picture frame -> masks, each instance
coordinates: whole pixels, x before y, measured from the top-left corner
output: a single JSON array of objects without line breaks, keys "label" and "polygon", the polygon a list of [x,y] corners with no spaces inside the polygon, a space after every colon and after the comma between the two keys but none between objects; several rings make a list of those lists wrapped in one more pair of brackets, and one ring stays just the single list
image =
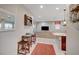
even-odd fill
[{"label": "picture frame", "polygon": [[27,26],[31,26],[32,24],[32,17],[28,16],[25,14],[24,15],[24,25]]},{"label": "picture frame", "polygon": [[74,23],[79,22],[79,4],[76,4],[74,8],[72,7],[75,5],[71,5],[70,10],[71,8],[70,13],[70,21]]}]

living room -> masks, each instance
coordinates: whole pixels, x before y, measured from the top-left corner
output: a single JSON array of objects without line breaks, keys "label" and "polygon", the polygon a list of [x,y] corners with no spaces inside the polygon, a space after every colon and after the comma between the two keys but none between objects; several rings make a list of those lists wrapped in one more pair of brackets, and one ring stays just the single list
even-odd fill
[{"label": "living room", "polygon": [[[77,47],[79,39],[78,41],[78,23],[70,22],[69,17],[70,9],[74,9],[72,7],[73,5],[75,9],[77,7],[76,3],[75,5],[63,4],[0,4],[0,14],[1,12],[0,28],[1,33],[0,34],[0,54],[3,55],[18,55],[16,54],[21,55],[19,54],[26,55],[30,55],[28,54],[37,55],[66,55],[71,54],[69,55],[75,54],[79,54],[78,51],[79,48]],[[23,39],[27,39],[27,37],[32,37],[29,39],[33,38],[34,39],[34,43],[32,42],[29,43],[30,46],[27,46],[31,49],[25,49],[27,47],[24,46],[23,48],[24,50],[23,50],[19,52],[19,48],[20,48],[22,47],[17,47],[19,46],[19,42],[24,42],[26,42],[21,40]],[[54,47],[49,47],[52,45]],[[26,50],[29,51],[30,52],[26,52]],[[72,28],[76,28],[77,29],[72,29]],[[76,48],[77,49],[72,49],[72,48]],[[75,37],[76,39],[76,40],[74,39]],[[21,44],[23,45],[25,43]],[[33,36],[28,36],[31,35]],[[65,42],[64,44],[62,43]],[[28,45],[27,42],[26,44]],[[53,51],[52,53],[50,52]],[[74,45],[73,43],[74,41]],[[40,48],[37,48],[38,47]],[[41,48],[42,47],[44,48]],[[52,50],[49,50],[50,49]]]}]

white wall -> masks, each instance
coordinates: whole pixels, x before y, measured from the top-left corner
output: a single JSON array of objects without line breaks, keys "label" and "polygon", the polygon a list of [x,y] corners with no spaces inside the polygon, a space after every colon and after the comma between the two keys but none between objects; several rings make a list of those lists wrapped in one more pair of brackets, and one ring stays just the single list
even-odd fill
[{"label": "white wall", "polygon": [[[79,55],[79,22],[77,23],[73,23],[68,20],[70,20],[69,15],[70,8],[68,7],[71,5],[67,5],[67,20],[68,18],[67,25],[67,29],[66,27],[67,31],[67,40],[66,38],[67,44],[66,43],[67,50],[67,54],[70,55]],[[70,6],[73,8],[76,6],[74,5],[75,6]]]},{"label": "white wall", "polygon": [[2,8],[10,12],[15,14],[16,18],[15,22],[16,20],[16,25],[14,26],[16,26],[14,31],[12,31],[0,32],[0,54],[11,54],[9,55],[13,54],[17,54],[17,43],[20,39],[21,41],[21,36],[25,34],[27,32],[30,32],[32,30],[29,31],[29,28],[32,28],[30,27],[26,28],[28,27],[24,27],[24,15],[25,13],[30,16],[31,16],[31,15],[30,11],[26,10],[22,5],[0,5],[0,8]]},{"label": "white wall", "polygon": [[[68,23],[67,32],[67,54],[73,55],[77,55],[78,54],[79,56],[79,24],[75,23]],[[78,29],[77,30],[77,28],[78,28]]]},{"label": "white wall", "polygon": [[39,21],[41,22],[37,22],[36,25],[37,27],[36,28],[37,32],[41,32],[41,27],[44,26],[49,26],[49,31],[56,32],[61,32],[61,33],[65,32],[65,30],[63,26],[61,25],[60,24],[60,29],[55,29],[55,25],[54,22],[50,21]]}]

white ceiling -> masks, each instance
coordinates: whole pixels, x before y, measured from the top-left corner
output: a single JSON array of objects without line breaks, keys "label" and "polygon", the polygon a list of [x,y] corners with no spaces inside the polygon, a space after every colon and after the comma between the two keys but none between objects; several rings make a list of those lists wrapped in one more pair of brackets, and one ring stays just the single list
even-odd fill
[{"label": "white ceiling", "polygon": [[[33,16],[34,20],[40,21],[44,21],[42,20],[47,21],[59,20],[63,20],[64,18],[64,8],[66,8],[66,5],[64,4],[25,4],[24,6],[30,10]],[[43,8],[40,8],[40,5],[43,5]],[[59,10],[56,10],[56,8],[59,8]]]}]

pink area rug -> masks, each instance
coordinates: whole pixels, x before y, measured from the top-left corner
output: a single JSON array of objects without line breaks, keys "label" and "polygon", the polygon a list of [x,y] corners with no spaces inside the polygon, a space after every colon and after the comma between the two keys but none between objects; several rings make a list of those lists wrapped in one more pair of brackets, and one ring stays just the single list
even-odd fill
[{"label": "pink area rug", "polygon": [[31,55],[56,55],[53,45],[48,44],[38,43],[33,51]]}]

